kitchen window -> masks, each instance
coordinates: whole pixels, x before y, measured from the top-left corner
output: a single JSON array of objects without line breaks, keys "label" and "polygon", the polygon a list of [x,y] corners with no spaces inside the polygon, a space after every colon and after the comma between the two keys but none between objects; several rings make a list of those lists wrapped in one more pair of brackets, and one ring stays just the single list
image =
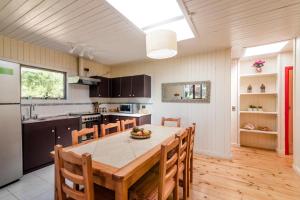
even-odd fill
[{"label": "kitchen window", "polygon": [[21,66],[21,98],[46,99],[66,99],[66,73],[64,72],[50,70],[25,66]]}]

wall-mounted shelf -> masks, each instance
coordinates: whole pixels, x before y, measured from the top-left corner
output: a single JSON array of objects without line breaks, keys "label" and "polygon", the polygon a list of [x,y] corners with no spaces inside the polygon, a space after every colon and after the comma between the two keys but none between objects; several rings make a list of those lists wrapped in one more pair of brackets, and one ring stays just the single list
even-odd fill
[{"label": "wall-mounted shelf", "polygon": [[277,94],[277,92],[268,92],[264,93],[240,93],[241,97],[243,95],[272,95],[276,96]]},{"label": "wall-mounted shelf", "polygon": [[256,74],[242,74],[241,73],[240,78],[244,78],[257,77],[275,77],[279,74],[275,73],[258,73]]},{"label": "wall-mounted shelf", "polygon": [[241,129],[240,128],[240,132],[246,132],[250,133],[263,134],[278,135],[278,132],[274,131],[267,131],[255,130]]},{"label": "wall-mounted shelf", "polygon": [[271,112],[257,111],[240,111],[241,114],[251,114],[266,115],[278,115],[278,113],[276,112]]}]

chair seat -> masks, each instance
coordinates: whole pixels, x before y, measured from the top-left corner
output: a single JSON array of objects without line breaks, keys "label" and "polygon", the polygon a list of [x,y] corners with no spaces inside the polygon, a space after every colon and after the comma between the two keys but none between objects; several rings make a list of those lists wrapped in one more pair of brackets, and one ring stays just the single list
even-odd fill
[{"label": "chair seat", "polygon": [[160,174],[150,171],[146,174],[132,186],[129,190],[129,199],[132,200],[154,200],[158,199],[158,189],[159,179],[159,175]]},{"label": "chair seat", "polygon": [[[114,191],[107,189],[103,187],[99,186],[95,184],[94,185],[94,199],[97,200],[113,200],[115,199],[115,195]],[[69,198],[66,199],[68,200],[74,200],[74,199],[69,197]],[[83,190],[85,189],[80,189]]]}]

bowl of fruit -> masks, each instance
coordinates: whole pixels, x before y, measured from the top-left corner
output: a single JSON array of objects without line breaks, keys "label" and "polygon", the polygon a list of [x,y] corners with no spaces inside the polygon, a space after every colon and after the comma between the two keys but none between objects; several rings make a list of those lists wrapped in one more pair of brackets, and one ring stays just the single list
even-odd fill
[{"label": "bowl of fruit", "polygon": [[153,133],[149,130],[145,130],[147,129],[137,127],[133,127],[133,128],[131,132],[131,137],[135,139],[146,139],[151,137],[151,133]]}]

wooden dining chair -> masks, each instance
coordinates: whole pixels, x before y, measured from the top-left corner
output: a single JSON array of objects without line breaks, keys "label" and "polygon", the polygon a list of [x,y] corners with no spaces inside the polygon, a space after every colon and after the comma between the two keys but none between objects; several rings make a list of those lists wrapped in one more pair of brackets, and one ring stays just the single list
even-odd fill
[{"label": "wooden dining chair", "polygon": [[[194,147],[195,137],[196,123],[193,123],[191,128],[190,129],[189,149],[189,159],[188,163],[189,165],[188,170],[189,168],[189,173],[188,177],[189,183],[192,183],[193,181],[193,163]],[[189,193],[188,194],[189,196]]]},{"label": "wooden dining chair", "polygon": [[75,145],[79,143],[79,139],[83,137],[83,136],[87,137],[87,136],[92,134],[92,138],[90,139],[97,139],[98,137],[98,126],[96,125],[94,125],[93,128],[85,128],[79,131],[77,130],[72,131],[72,145]]},{"label": "wooden dining chair", "polygon": [[[120,121],[115,122],[117,123],[101,124],[101,137],[103,137],[109,133],[114,133],[119,132],[121,131],[120,122]],[[110,131],[113,130],[114,130],[114,132]]]},{"label": "wooden dining chair", "polygon": [[[94,186],[93,179],[92,160],[90,154],[86,153],[81,156],[76,155],[72,152],[68,152],[63,149],[61,145],[55,145],[55,180],[57,196],[58,200],[95,200],[93,199],[102,200],[113,200],[114,196],[113,192],[99,186],[97,187]],[[66,184],[66,179],[74,184],[73,188]]]},{"label": "wooden dining chair", "polygon": [[175,123],[176,125],[176,127],[180,127],[181,125],[181,118],[168,118],[162,117],[161,121],[161,125],[164,126],[166,125],[166,122],[171,123]]},{"label": "wooden dining chair", "polygon": [[161,150],[159,170],[159,174],[150,171],[139,180],[130,188],[129,193],[129,199],[132,200],[167,200],[172,193],[173,195],[173,200],[179,200],[179,196],[178,192],[179,182],[178,170],[179,162],[179,138],[174,138],[169,143],[161,145]]},{"label": "wooden dining chair", "polygon": [[188,178],[188,173],[189,167],[188,163],[189,159],[189,143],[190,129],[185,129],[180,133],[176,135],[176,139],[177,137],[179,140],[179,156],[180,154],[179,161],[179,186],[182,186],[183,188],[183,199],[186,200],[189,189]]},{"label": "wooden dining chair", "polygon": [[136,120],[135,118],[131,118],[133,119],[121,120],[121,130],[124,131],[136,126]]}]

